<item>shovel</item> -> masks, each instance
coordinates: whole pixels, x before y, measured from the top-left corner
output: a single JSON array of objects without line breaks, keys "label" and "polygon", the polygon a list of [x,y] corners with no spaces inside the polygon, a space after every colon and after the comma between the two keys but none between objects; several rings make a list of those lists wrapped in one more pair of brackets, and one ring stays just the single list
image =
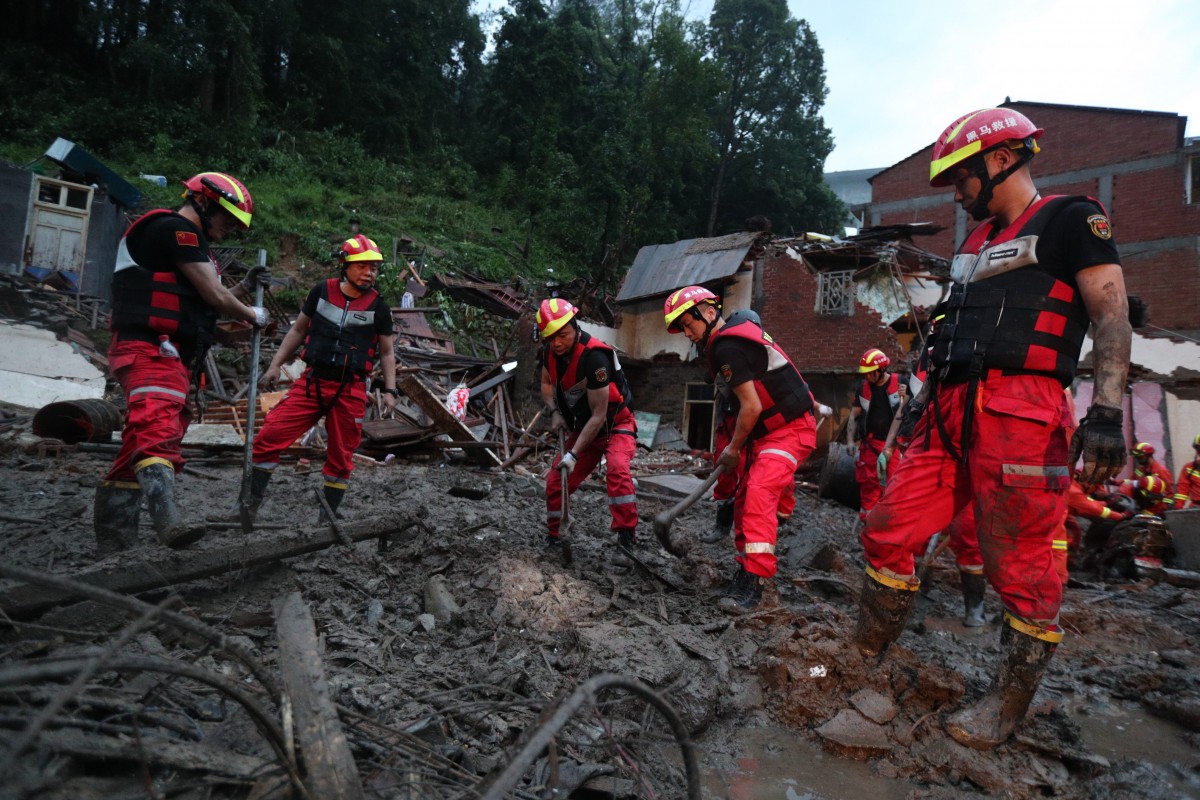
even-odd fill
[{"label": "shovel", "polygon": [[[252,472],[252,454],[254,435],[254,423],[257,413],[257,387],[259,376],[259,363],[261,339],[261,329],[255,328],[252,335],[249,381],[247,393],[247,414],[242,483],[238,506],[241,528],[244,534],[253,533],[253,523],[250,505],[251,478]],[[263,302],[263,285],[256,281],[254,300],[255,306],[261,307]],[[265,265],[266,251],[261,248],[258,252],[258,265]]]},{"label": "shovel", "polygon": [[689,495],[671,508],[658,514],[654,520],[653,527],[655,534],[664,550],[673,555],[681,557],[687,553],[687,547],[681,547],[672,541],[670,535],[670,528],[675,519],[682,513],[689,508],[712,487],[726,469],[725,465],[717,465],[706,480]]},{"label": "shovel", "polygon": [[[568,482],[570,471],[565,465],[559,465],[562,489],[561,516],[559,531],[559,538],[564,564],[569,565],[573,560],[573,554],[569,537],[570,520],[569,515],[569,489]],[[564,434],[560,429],[559,437],[560,460],[562,454],[566,452]]]}]

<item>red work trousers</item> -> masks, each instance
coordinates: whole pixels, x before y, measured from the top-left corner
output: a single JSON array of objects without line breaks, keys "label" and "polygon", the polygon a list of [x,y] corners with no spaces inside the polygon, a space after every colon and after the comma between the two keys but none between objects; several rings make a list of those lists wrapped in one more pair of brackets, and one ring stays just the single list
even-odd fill
[{"label": "red work trousers", "polygon": [[[722,472],[714,485],[712,499],[719,503],[733,501],[736,497],[738,487],[745,469],[747,448],[743,448],[739,456],[738,464],[735,470]],[[789,519],[794,512],[796,504],[793,472],[793,478],[787,489],[781,493],[777,516],[782,520]],[[717,458],[725,449],[732,439],[732,420],[729,425],[723,424],[716,429],[714,445]]]},{"label": "red work trousers", "polygon": [[[876,506],[885,489],[879,482],[877,470],[877,462],[885,444],[885,440],[880,440],[867,434],[860,442],[855,467],[855,474],[860,493],[860,519],[865,520],[867,513]],[[887,472],[889,483],[896,467],[897,458],[891,458],[888,463]]]},{"label": "red work trousers", "polygon": [[935,532],[946,527],[965,506],[974,500],[977,536],[985,573],[1010,614],[1044,627],[1056,626],[1063,588],[1054,566],[1051,543],[1064,511],[1070,478],[1067,465],[1069,412],[1061,385],[1052,378],[1040,376],[1006,376],[990,373],[980,380],[973,404],[975,411],[969,442],[962,442],[962,420],[968,397],[967,383],[938,387],[935,400],[952,447],[966,456],[966,463],[953,458],[935,424],[935,406],[932,402],[918,424],[914,438],[883,497],[867,518],[862,539],[868,563],[877,570],[903,580],[913,576],[915,559]]},{"label": "red work trousers", "polygon": [[171,462],[177,474],[183,467],[181,444],[191,418],[187,400],[190,384],[190,372],[178,357],[161,357],[158,345],[140,341],[122,340],[117,332],[108,351],[109,368],[125,394],[127,409],[120,450],[105,479],[126,482],[135,481],[135,467],[145,459],[158,458]]},{"label": "red work trousers", "polygon": [[307,371],[293,385],[282,400],[269,412],[254,442],[252,460],[256,468],[272,470],[278,465],[280,454],[324,416],[328,436],[324,478],[346,481],[354,470],[352,455],[361,442],[363,421],[367,400],[365,379],[354,378],[342,388],[340,381],[315,378]]},{"label": "red work trousers", "polygon": [[[597,436],[581,451],[575,451],[577,462],[568,479],[568,493],[573,494],[578,487],[597,466],[603,456],[606,461],[606,471],[608,504],[612,518],[611,527],[613,531],[636,531],[638,520],[635,489],[631,472],[631,462],[636,450],[636,428],[632,413],[626,408],[616,415],[611,432]],[[546,488],[547,524],[549,536],[557,537],[562,518],[562,488],[561,471],[557,468],[562,455],[555,459],[547,477]],[[566,440],[567,449],[572,451],[579,432],[573,432]]]},{"label": "red work trousers", "polygon": [[[794,508],[794,472],[814,449],[816,441],[815,422],[811,413],[746,443],[746,465],[735,502],[734,522],[736,559],[750,573],[763,577],[773,577],[777,571],[776,542],[780,506]],[[790,503],[782,499],[787,493],[792,495]]]},{"label": "red work trousers", "polygon": [[950,538],[949,548],[954,552],[957,566],[960,570],[977,574],[983,574],[983,563],[976,530],[974,503],[967,503],[954,518],[945,532]]}]

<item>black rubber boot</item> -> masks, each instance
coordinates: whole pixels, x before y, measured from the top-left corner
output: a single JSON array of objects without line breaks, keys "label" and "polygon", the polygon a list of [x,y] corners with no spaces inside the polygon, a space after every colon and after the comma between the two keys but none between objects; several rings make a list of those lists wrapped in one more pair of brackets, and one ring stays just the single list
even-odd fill
[{"label": "black rubber boot", "polygon": [[97,543],[97,556],[101,557],[133,548],[139,544],[138,526],[140,517],[141,487],[137,482],[102,481],[96,486],[94,504],[94,530]]},{"label": "black rubber boot", "polygon": [[[274,471],[254,467],[251,472],[249,495],[247,506],[251,524],[255,521],[259,510],[265,497],[266,491]],[[241,506],[239,498],[229,512],[208,515],[206,519],[212,523],[241,523]]]},{"label": "black rubber boot", "polygon": [[965,627],[974,628],[985,626],[984,605],[984,599],[986,584],[985,575],[960,570],[960,578],[964,602],[964,614],[962,622]]},{"label": "black rubber boot", "polygon": [[744,614],[757,609],[761,603],[766,579],[749,572],[744,567],[740,567],[739,571],[729,589],[727,595],[718,601],[718,607],[727,613],[736,614]]},{"label": "black rubber boot", "polygon": [[137,480],[141,487],[158,540],[167,547],[180,548],[190,545],[204,536],[206,530],[203,524],[186,523],[176,503],[174,490],[175,476],[173,466],[158,460],[136,469]]},{"label": "black rubber boot", "polygon": [[[336,513],[346,493],[346,485],[342,484],[334,485],[326,481],[323,487],[323,495],[330,509],[339,520],[340,516]],[[322,507],[319,519],[319,524],[328,524],[330,521],[323,507]]]},{"label": "black rubber boot", "polygon": [[632,551],[636,545],[635,531],[625,530],[618,531],[617,546],[610,555],[609,562],[612,566],[623,568],[629,568],[633,566],[633,561],[624,551]]},{"label": "black rubber boot", "polygon": [[989,693],[974,705],[949,716],[945,729],[959,743],[977,749],[990,749],[1004,743],[1023,719],[1062,636],[1060,632],[1049,631],[1006,615],[1006,623],[1001,634],[1003,657],[997,676]]},{"label": "black rubber boot", "polygon": [[874,656],[883,652],[889,644],[899,638],[906,624],[917,595],[918,583],[907,583],[884,576],[868,567],[859,601],[859,617],[853,640],[864,655]]},{"label": "black rubber boot", "polygon": [[734,499],[723,501],[718,501],[714,525],[712,529],[700,535],[700,540],[705,543],[715,543],[728,540],[731,534],[734,518]]}]

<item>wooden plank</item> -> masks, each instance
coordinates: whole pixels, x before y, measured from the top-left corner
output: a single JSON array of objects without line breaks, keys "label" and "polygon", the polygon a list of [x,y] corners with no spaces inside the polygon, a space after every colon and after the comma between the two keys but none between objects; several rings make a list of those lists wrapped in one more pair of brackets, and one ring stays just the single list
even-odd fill
[{"label": "wooden plank", "polygon": [[277,599],[274,604],[280,670],[285,691],[291,702],[294,728],[305,768],[305,784],[312,798],[341,798],[345,800],[358,800],[364,797],[360,777],[330,694],[312,616],[298,592],[291,592]]},{"label": "wooden plank", "polygon": [[[74,580],[113,591],[133,594],[278,561],[341,544],[336,534],[325,525],[318,528],[267,535],[257,530],[254,537],[244,543],[210,550],[168,550],[157,546],[125,552],[120,563],[69,576]],[[0,608],[13,619],[29,619],[58,605],[80,599],[71,592],[26,584],[11,588],[0,594]],[[342,528],[351,541],[360,541],[398,533],[418,523],[418,519],[410,515],[392,515],[345,523]]]},{"label": "wooden plank", "polygon": [[[455,417],[435,395],[414,375],[403,375],[398,380],[399,388],[422,409],[438,429],[457,442],[474,443],[476,439],[466,425]],[[496,467],[502,462],[490,448],[463,447],[465,451],[478,465],[486,467]]]}]

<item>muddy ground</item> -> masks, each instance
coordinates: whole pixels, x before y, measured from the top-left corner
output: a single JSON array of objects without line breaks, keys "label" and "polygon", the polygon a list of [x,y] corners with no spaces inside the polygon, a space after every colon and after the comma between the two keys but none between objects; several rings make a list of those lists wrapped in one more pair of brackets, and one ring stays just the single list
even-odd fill
[{"label": "muddy ground", "polygon": [[[1068,634],[1035,700],[1027,723],[1013,742],[983,754],[960,747],[941,728],[945,713],[986,690],[998,652],[1000,603],[988,593],[988,627],[981,632],[962,628],[957,576],[949,552],[935,565],[918,614],[900,642],[879,659],[864,659],[848,643],[862,571],[852,512],[798,488],[796,514],[781,532],[781,564],[768,609],[735,619],[717,609],[713,596],[734,571],[730,544],[696,544],[684,559],[664,553],[651,534],[651,521],[670,501],[642,498],[639,555],[646,568],[619,571],[606,563],[613,544],[603,491],[585,487],[572,500],[574,563],[568,567],[542,544],[544,457],[503,474],[482,472],[465,461],[448,459],[360,466],[342,511],[347,525],[377,515],[417,515],[424,522],[392,537],[386,552],[370,540],[175,586],[179,610],[208,623],[251,652],[270,672],[279,669],[272,603],[298,590],[315,618],[332,699],[339,704],[367,797],[465,797],[511,759],[520,737],[538,729],[538,713],[589,679],[606,673],[638,678],[669,702],[697,744],[706,798],[861,797],[865,791],[830,779],[844,759],[865,760],[880,797],[1167,798],[1200,796],[1200,592],[1164,585],[1077,580],[1068,588],[1061,618]],[[235,703],[184,679],[162,687],[160,674],[98,671],[82,697],[67,704],[15,762],[0,794],[22,797],[286,797],[289,791],[270,750]],[[91,496],[112,455],[83,452],[38,455],[26,430],[20,424],[0,438],[4,562],[68,577],[94,567]],[[538,758],[523,774],[519,797],[548,797],[535,787],[557,779],[561,797],[684,796],[679,779],[664,776],[682,763],[665,717],[647,705],[596,702],[599,713],[563,737],[555,758]],[[110,645],[132,617],[89,602],[5,624],[0,649],[0,735],[8,743],[70,678],[30,678],[29,665],[87,654]],[[256,683],[229,653],[160,625],[130,636],[121,653],[172,658],[211,670],[253,689]],[[295,528],[317,522],[311,492],[320,483],[318,464],[284,464],[277,473],[259,520]],[[181,476],[180,501],[194,519],[231,506],[239,489],[240,455],[194,461],[201,473]],[[237,776],[138,757],[141,737],[169,739],[263,760],[262,774]],[[582,740],[618,739],[621,724],[659,753],[613,766]],[[67,730],[128,742],[122,754],[61,745]],[[99,565],[153,564],[162,554],[143,515],[143,548]],[[667,462],[687,469],[686,456],[639,451],[634,475],[656,472]],[[702,502],[675,522],[675,531],[697,533],[711,525],[712,506]],[[240,530],[214,531],[193,548],[199,553],[245,542]],[[790,758],[789,774],[771,783],[753,765],[781,752]],[[635,763],[664,773],[638,788],[621,771]],[[135,724],[116,710],[119,698],[150,707]],[[774,731],[767,743],[749,744],[758,729]],[[159,590],[143,597],[155,604],[169,595]],[[1150,735],[1164,744],[1146,752]]]}]

